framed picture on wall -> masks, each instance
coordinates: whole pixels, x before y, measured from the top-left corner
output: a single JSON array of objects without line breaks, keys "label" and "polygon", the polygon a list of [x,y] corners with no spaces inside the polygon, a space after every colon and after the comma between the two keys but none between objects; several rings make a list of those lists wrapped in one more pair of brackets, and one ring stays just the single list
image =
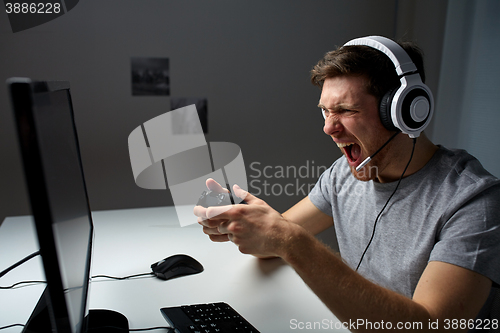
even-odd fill
[{"label": "framed picture on wall", "polygon": [[163,95],[168,96],[170,95],[169,58],[157,58],[135,57],[131,57],[131,64],[132,94],[134,96],[159,96]]}]

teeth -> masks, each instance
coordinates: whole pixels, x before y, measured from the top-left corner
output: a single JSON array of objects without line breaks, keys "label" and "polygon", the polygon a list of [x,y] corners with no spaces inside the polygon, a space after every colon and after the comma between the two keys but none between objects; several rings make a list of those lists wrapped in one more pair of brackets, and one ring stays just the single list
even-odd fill
[{"label": "teeth", "polygon": [[341,148],[354,144],[355,143],[337,143],[337,145],[340,149]]}]

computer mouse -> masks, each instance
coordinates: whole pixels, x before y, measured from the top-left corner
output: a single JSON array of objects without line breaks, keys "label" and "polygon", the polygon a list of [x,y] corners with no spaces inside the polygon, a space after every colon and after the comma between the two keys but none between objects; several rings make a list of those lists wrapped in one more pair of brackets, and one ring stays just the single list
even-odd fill
[{"label": "computer mouse", "polygon": [[167,280],[178,277],[200,273],[204,270],[203,266],[195,259],[187,255],[181,254],[173,255],[151,265],[151,268],[155,276],[163,280]]}]

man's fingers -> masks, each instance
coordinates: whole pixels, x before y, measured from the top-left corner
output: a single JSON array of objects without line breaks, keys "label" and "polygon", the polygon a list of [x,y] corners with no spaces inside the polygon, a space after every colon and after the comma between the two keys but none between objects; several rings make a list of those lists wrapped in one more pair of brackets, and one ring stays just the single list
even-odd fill
[{"label": "man's fingers", "polygon": [[209,190],[216,193],[227,193],[229,192],[228,189],[223,188],[220,184],[213,179],[211,178],[210,178],[206,180],[206,185]]},{"label": "man's fingers", "polygon": [[230,232],[228,230],[228,226],[230,223],[229,219],[228,221],[227,219],[226,221],[220,224],[219,224],[218,228],[218,232],[221,234],[229,234]]},{"label": "man's fingers", "polygon": [[229,240],[229,238],[227,234],[223,235],[209,235],[209,238],[214,242],[228,242]]},{"label": "man's fingers", "polygon": [[230,217],[228,213],[225,213],[228,211],[234,206],[230,205],[226,205],[224,206],[216,206],[208,207],[206,210],[206,216],[208,219],[212,219],[217,216],[217,219],[229,219]]},{"label": "man's fingers", "polygon": [[[223,213],[232,208],[232,206],[231,205],[221,206],[213,206],[206,208],[198,205],[194,207],[193,211],[194,215],[198,217],[198,222],[202,221],[200,220],[212,219],[217,216]],[[223,219],[227,217],[221,216],[219,216],[219,219]]]},{"label": "man's fingers", "polygon": [[242,199],[249,204],[259,199],[248,192],[244,190],[236,184],[233,187],[233,193],[238,197]]},{"label": "man's fingers", "polygon": [[202,206],[196,205],[193,210],[193,214],[199,218],[205,219],[207,218],[206,211],[208,209]]},{"label": "man's fingers", "polygon": [[220,233],[218,227],[209,227],[203,226],[203,232],[208,235],[222,235],[224,234]]},{"label": "man's fingers", "polygon": [[201,225],[205,227],[212,228],[216,228],[222,223],[226,222],[228,220],[226,219],[209,219],[198,217],[197,220],[197,222]]}]

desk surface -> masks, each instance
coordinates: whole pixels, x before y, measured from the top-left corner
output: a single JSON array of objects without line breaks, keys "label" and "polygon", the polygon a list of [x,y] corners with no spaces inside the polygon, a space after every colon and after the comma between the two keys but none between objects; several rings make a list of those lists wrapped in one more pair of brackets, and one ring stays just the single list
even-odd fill
[{"label": "desk surface", "polygon": [[[93,212],[95,234],[92,267],[92,275],[124,276],[150,272],[150,265],[166,257],[181,253],[190,255],[202,263],[205,269],[203,273],[166,281],[151,277],[139,278],[121,281],[94,279],[91,285],[89,304],[91,309],[111,309],[126,315],[131,329],[157,326],[168,326],[159,311],[161,307],[222,301],[228,303],[262,332],[276,333],[298,331],[293,323],[332,325],[338,321],[304,283],[292,268],[283,263],[280,259],[260,260],[252,256],[241,254],[233,243],[212,243],[197,224],[181,228],[173,207],[137,209]],[[31,217],[8,217],[0,227],[0,271],[37,250],[38,246]],[[40,284],[0,291],[0,327],[15,323],[25,323],[45,286]],[[44,279],[41,258],[37,257],[17,268],[0,279],[0,286],[8,286],[19,281]],[[20,332],[22,328],[16,327],[2,332]],[[325,331],[324,327],[319,327],[317,331]]]}]

